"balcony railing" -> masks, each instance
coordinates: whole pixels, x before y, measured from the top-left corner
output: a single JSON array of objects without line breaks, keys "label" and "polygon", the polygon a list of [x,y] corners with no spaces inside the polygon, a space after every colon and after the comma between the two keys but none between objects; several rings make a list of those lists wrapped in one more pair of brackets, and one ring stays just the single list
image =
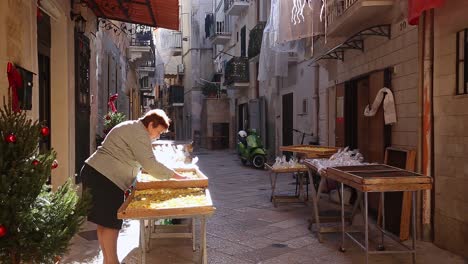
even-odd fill
[{"label": "balcony railing", "polygon": [[229,25],[223,21],[217,21],[211,25],[213,26],[211,33],[212,33],[211,37],[218,35],[230,35],[231,33],[229,29]]},{"label": "balcony railing", "polygon": [[206,15],[205,20],[205,25],[207,25],[205,28],[206,32],[205,33],[206,37],[210,39],[213,43],[214,44],[224,44],[230,40],[231,34],[229,24],[230,26],[229,17],[224,21],[217,21],[214,14],[211,13]]},{"label": "balcony railing", "polygon": [[255,26],[250,32],[249,36],[248,57],[252,58],[256,56],[260,53],[264,28],[265,28],[265,22],[261,22]]},{"label": "balcony railing", "polygon": [[250,0],[224,0],[224,10],[227,15],[236,16],[238,16],[249,7]]},{"label": "balcony railing", "polygon": [[248,58],[244,57],[234,57],[226,63],[225,74],[225,85],[231,85],[235,83],[249,83],[249,62]]},{"label": "balcony railing", "polygon": [[154,68],[155,66],[155,64],[154,60],[148,60],[150,61],[146,61],[140,64],[139,67],[152,67]]},{"label": "balcony railing", "polygon": [[150,46],[151,44],[151,40],[146,40],[142,39],[132,38],[130,44],[130,46]]},{"label": "balcony railing", "polygon": [[354,4],[359,1],[357,0],[329,0],[327,3],[327,7],[326,22],[328,26],[332,23],[339,17]]},{"label": "balcony railing", "polygon": [[152,31],[148,30],[144,31],[136,32],[135,35],[132,36],[130,44],[132,46],[149,46],[151,45],[152,35]]},{"label": "balcony railing", "polygon": [[183,86],[175,85],[171,85],[169,88],[169,105],[174,106],[179,106],[183,105],[184,101],[184,88]]},{"label": "balcony railing", "polygon": [[152,31],[149,30],[145,31],[138,32],[135,34],[135,38],[141,40],[151,40],[152,38]]},{"label": "balcony railing", "polygon": [[367,27],[379,24],[384,24],[388,23],[388,8],[393,5],[394,0],[328,0],[326,11],[326,18],[325,22],[327,26],[328,32],[331,35],[342,35],[354,30],[355,31],[360,29],[360,27]]}]

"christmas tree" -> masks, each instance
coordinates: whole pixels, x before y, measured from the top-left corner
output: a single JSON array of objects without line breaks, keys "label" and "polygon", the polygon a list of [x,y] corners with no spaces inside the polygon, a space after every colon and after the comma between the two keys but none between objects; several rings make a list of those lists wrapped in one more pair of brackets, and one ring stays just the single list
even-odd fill
[{"label": "christmas tree", "polygon": [[30,120],[23,111],[13,111],[4,103],[0,113],[0,180],[0,263],[54,263],[66,252],[72,237],[78,232],[81,225],[84,221],[88,206],[88,199],[79,197],[73,184],[69,181],[59,188],[55,192],[46,184],[51,174],[51,170],[57,167],[56,154],[53,150],[40,154],[38,150],[40,138],[49,136],[49,129],[35,121]]}]

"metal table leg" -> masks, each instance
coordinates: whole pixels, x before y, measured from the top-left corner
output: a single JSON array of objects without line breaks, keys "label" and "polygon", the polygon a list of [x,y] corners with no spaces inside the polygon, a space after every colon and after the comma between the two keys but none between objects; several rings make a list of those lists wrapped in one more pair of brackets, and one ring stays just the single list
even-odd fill
[{"label": "metal table leg", "polygon": [[206,218],[207,217],[203,216],[201,218],[201,230],[200,234],[201,240],[201,246],[202,262],[203,264],[207,264],[207,254],[206,235]]},{"label": "metal table leg", "polygon": [[144,220],[140,220],[140,243],[141,259],[141,263],[144,264],[146,263],[146,242],[145,225]]},{"label": "metal table leg", "polygon": [[[341,201],[341,215],[342,239],[342,243],[340,249],[341,252],[345,252],[345,216],[344,203],[344,199],[340,199]],[[340,182],[340,189],[341,195],[343,198],[344,192],[344,184]]]},{"label": "metal table leg", "polygon": [[365,221],[364,225],[365,237],[365,255],[366,260],[365,263],[368,264],[369,262],[369,240],[368,215],[368,193],[366,192],[364,192],[364,213]]},{"label": "metal table leg", "polygon": [[412,194],[412,251],[413,249],[412,256],[412,263],[415,264],[416,262],[416,247],[415,243],[416,237],[416,195],[417,191],[413,191]]},{"label": "metal table leg", "polygon": [[196,226],[195,219],[197,218],[191,218],[192,224],[192,241],[193,251],[196,251]]},{"label": "metal table leg", "polygon": [[384,244],[384,240],[385,234],[384,235],[385,225],[385,193],[383,192],[381,192],[381,207],[382,213],[381,211],[382,218],[381,235],[381,244],[376,248],[380,251],[385,250]]}]

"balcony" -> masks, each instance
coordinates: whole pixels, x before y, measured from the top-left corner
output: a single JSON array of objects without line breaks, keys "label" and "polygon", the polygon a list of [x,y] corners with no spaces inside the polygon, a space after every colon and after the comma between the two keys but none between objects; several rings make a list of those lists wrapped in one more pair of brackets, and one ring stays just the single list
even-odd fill
[{"label": "balcony", "polygon": [[182,55],[182,33],[180,32],[173,32],[170,37],[169,41],[169,45],[171,56],[178,56]]},{"label": "balcony", "polygon": [[243,12],[248,9],[250,4],[250,0],[224,0],[224,10],[226,14],[226,15],[233,16],[240,16],[242,12]]},{"label": "balcony", "polygon": [[169,105],[172,106],[184,106],[184,88],[183,86],[175,85],[171,85],[169,88]]},{"label": "balcony", "polygon": [[132,36],[128,50],[128,51],[130,55],[130,61],[135,61],[143,59],[143,60],[148,58],[148,56],[152,54],[152,48],[151,50],[152,42],[152,32],[150,31],[147,31],[143,32],[139,32]]},{"label": "balcony", "polygon": [[208,24],[209,32],[206,33],[209,37],[209,38],[213,45],[223,45],[230,41],[231,37],[231,33],[229,29],[229,20],[225,21],[215,21],[215,18],[213,14],[208,14],[204,22]]},{"label": "balcony", "polygon": [[265,26],[265,22],[261,22],[258,24],[250,31],[249,38],[248,55],[249,59],[253,58],[260,54],[261,47],[263,35],[263,33]]},{"label": "balcony", "polygon": [[224,85],[236,87],[249,87],[249,59],[245,57],[234,57],[226,63],[225,72],[225,80]]},{"label": "balcony", "polygon": [[391,23],[391,10],[394,4],[394,0],[329,0],[327,4],[327,11],[326,15],[327,31],[328,36],[335,37],[347,37],[356,32],[372,26]]},{"label": "balcony", "polygon": [[152,77],[154,74],[156,70],[156,66],[153,59],[148,61],[145,61],[139,64],[138,63],[137,72],[142,76],[148,76]]}]

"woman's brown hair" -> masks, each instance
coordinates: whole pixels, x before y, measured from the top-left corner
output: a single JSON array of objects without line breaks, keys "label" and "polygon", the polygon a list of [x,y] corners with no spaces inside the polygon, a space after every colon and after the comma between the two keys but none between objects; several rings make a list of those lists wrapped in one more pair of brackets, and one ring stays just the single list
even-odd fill
[{"label": "woman's brown hair", "polygon": [[153,128],[155,128],[159,125],[163,126],[166,130],[169,128],[171,120],[170,119],[164,111],[160,109],[153,109],[145,113],[145,115],[138,119],[145,125],[143,126],[148,127],[150,122],[153,122]]}]

